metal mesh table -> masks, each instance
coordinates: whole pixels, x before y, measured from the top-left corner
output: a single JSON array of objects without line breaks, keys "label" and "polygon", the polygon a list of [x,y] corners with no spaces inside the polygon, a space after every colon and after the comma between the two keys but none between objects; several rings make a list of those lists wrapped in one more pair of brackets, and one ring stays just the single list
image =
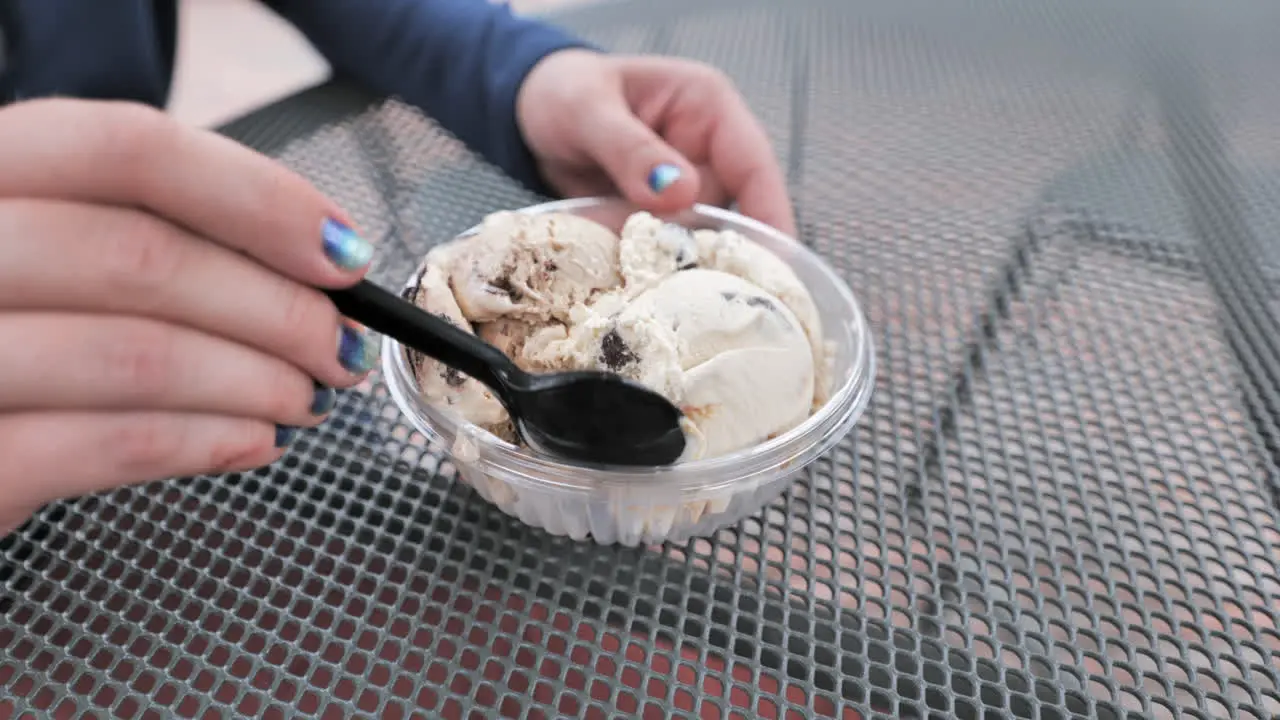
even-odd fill
[{"label": "metal mesh table", "polygon": [[[1280,472],[1280,85],[1275,2],[925,2],[646,0],[565,14],[564,23],[619,51],[661,51],[706,59],[730,72],[769,127],[799,206],[803,239],[829,259],[857,293],[876,332],[880,371],[874,403],[859,428],[778,501],[736,527],[680,547],[601,548],[549,537],[505,517],[459,484],[443,455],[407,429],[377,383],[344,396],[330,421],[301,437],[283,461],[259,472],[178,480],[52,505],[0,545],[0,717],[269,717],[1018,718],[1268,718],[1280,714],[1280,541],[1275,493]],[[337,197],[382,244],[376,278],[397,286],[423,251],[494,210],[533,201],[412,110],[332,83],[232,124],[225,132],[281,158]]]}]

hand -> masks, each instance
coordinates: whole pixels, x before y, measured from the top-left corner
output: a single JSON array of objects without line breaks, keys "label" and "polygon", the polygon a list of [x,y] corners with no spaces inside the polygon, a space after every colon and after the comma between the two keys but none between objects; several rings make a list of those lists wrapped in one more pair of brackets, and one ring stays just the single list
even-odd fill
[{"label": "hand", "polygon": [[342,287],[356,282],[372,257],[372,246],[355,235],[341,211],[306,181],[273,162],[215,134],[184,128],[156,111],[125,103],[46,100],[16,104],[0,111],[0,348],[0,536],[16,528],[31,512],[50,500],[156,479],[250,469],[276,460],[298,426],[316,425],[335,403],[333,389],[356,384],[372,365],[372,347],[359,328],[343,324],[331,302],[316,287]]},{"label": "hand", "polygon": [[720,206],[736,200],[741,212],[794,236],[795,220],[782,173],[776,161],[767,136],[729,80],[722,73],[706,65],[683,59],[646,56],[611,56],[578,49],[555,52],[537,64],[524,81],[517,98],[518,124],[548,184],[567,196],[619,194],[643,208],[662,213],[684,209],[696,201]]}]

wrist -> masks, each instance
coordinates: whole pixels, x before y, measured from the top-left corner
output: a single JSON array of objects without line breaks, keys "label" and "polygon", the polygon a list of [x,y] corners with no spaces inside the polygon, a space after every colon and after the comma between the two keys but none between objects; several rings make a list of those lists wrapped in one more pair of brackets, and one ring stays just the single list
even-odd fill
[{"label": "wrist", "polygon": [[554,134],[548,124],[559,126],[560,122],[548,117],[549,113],[555,116],[573,103],[572,99],[580,86],[591,82],[592,76],[588,69],[608,55],[605,51],[591,46],[576,46],[556,50],[547,54],[532,66],[524,78],[516,94],[514,111],[516,129],[520,139],[523,154],[536,177],[537,192],[548,197],[559,197],[559,189],[553,185],[543,166],[546,156],[549,133]]},{"label": "wrist", "polygon": [[606,51],[590,46],[575,46],[555,50],[545,55],[530,68],[521,83],[516,95],[515,109],[517,126],[526,145],[530,143],[530,134],[526,119],[535,103],[549,102],[553,99],[566,97],[572,94],[573,88],[564,86],[573,81],[585,64],[593,63],[609,55]]}]

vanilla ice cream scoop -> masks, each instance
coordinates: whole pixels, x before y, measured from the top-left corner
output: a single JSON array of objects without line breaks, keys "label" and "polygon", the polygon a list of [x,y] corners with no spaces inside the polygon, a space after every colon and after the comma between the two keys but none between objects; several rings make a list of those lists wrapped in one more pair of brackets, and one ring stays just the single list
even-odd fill
[{"label": "vanilla ice cream scoop", "polygon": [[828,351],[824,339],[820,316],[809,292],[787,263],[765,248],[732,231],[699,230],[693,233],[697,244],[699,267],[719,270],[747,280],[778,299],[792,311],[803,328],[811,346],[819,379],[814,388],[813,406],[817,407],[826,401],[827,386],[825,375]]},{"label": "vanilla ice cream scoop", "polygon": [[688,229],[676,224],[662,221],[648,213],[635,213],[628,218],[621,232],[619,247],[619,265],[624,284],[630,295],[638,294],[676,272],[696,267],[699,259],[699,249],[695,237]]},{"label": "vanilla ice cream scoop", "polygon": [[536,322],[567,320],[573,307],[586,302],[599,292],[616,288],[621,282],[618,272],[618,237],[609,229],[585,218],[564,214],[528,215],[501,211],[487,217],[476,235],[463,243],[452,259],[448,278],[460,309],[472,322],[483,323],[505,318]]},{"label": "vanilla ice cream scoop", "polygon": [[567,336],[567,326],[555,321],[544,323],[522,321],[517,319],[504,318],[479,325],[477,331],[480,338],[493,345],[515,361],[522,368],[531,372],[550,372],[577,369],[571,358],[558,356],[542,350],[547,344],[560,341]]},{"label": "vanilla ice cream scoop", "polygon": [[802,422],[810,413],[815,381],[815,365],[810,342],[796,315],[782,301],[742,278],[715,270],[691,269],[672,275],[638,296],[613,318],[611,327],[599,337],[594,358],[597,366],[640,382],[672,400],[685,414],[691,439],[684,460],[715,456],[757,444]]}]

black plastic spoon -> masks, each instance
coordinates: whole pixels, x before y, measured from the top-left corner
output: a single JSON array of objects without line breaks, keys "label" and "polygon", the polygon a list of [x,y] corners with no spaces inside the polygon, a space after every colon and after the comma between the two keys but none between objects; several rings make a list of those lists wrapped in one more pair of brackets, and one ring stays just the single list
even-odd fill
[{"label": "black plastic spoon", "polygon": [[564,459],[583,463],[634,466],[657,466],[673,464],[685,450],[685,436],[679,424],[681,412],[665,398],[644,387],[613,374],[592,371],[533,374],[521,370],[497,348],[366,280],[348,289],[325,291],[342,314],[469,376],[491,388],[507,410],[523,440],[535,450]]}]

